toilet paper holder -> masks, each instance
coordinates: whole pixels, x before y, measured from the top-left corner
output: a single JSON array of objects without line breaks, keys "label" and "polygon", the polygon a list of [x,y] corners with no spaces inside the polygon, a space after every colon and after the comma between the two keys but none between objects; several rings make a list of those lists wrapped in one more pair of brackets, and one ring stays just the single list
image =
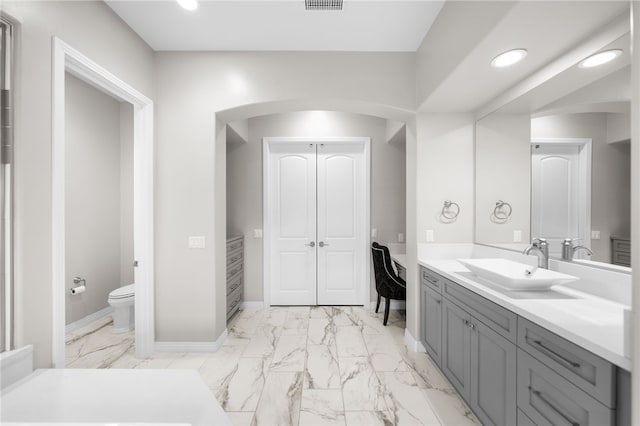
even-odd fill
[{"label": "toilet paper holder", "polygon": [[84,278],[80,277],[75,277],[73,280],[74,286],[70,290],[71,295],[75,295],[83,293],[86,289],[86,281]]}]

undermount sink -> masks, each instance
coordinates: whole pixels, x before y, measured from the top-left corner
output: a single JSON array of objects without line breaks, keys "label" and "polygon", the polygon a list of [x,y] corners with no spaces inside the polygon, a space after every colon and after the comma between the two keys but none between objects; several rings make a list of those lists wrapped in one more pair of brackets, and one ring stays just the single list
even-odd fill
[{"label": "undermount sink", "polygon": [[577,280],[577,277],[521,263],[499,258],[488,258],[484,259],[458,259],[458,261],[476,275],[497,285],[513,291],[521,291],[544,290],[554,285],[565,284]]}]

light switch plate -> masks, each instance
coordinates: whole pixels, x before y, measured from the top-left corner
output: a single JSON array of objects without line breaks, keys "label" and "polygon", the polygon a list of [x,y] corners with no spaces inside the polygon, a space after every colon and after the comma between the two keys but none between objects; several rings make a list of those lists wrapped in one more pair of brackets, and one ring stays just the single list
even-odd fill
[{"label": "light switch plate", "polygon": [[261,229],[254,229],[253,235],[255,239],[256,238],[259,239],[259,238],[263,238],[263,230]]},{"label": "light switch plate", "polygon": [[404,241],[404,235],[403,233],[399,233],[398,236],[398,241],[399,243],[403,243]]},{"label": "light switch plate", "polygon": [[377,228],[372,228],[371,231],[371,236],[372,238],[376,238],[378,236],[378,232]]},{"label": "light switch plate", "polygon": [[599,231],[593,231],[592,229],[591,234],[591,238],[594,240],[600,240],[601,236],[601,232]]},{"label": "light switch plate", "polygon": [[432,230],[426,230],[426,242],[434,242],[434,231]]},{"label": "light switch plate", "polygon": [[513,242],[522,242],[522,231],[520,230],[514,230],[513,233]]},{"label": "light switch plate", "polygon": [[205,243],[205,237],[203,236],[190,236],[188,239],[188,245],[189,249],[204,249],[206,244]]}]

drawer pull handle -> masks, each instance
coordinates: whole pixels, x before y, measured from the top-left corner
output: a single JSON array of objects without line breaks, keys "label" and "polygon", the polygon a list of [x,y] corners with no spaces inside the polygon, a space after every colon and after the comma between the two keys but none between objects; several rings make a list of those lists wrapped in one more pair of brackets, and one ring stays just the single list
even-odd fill
[{"label": "drawer pull handle", "polygon": [[465,325],[473,330],[476,328],[475,324],[466,319],[464,319],[463,322]]},{"label": "drawer pull handle", "polygon": [[536,396],[546,405],[554,411],[559,415],[572,426],[579,426],[581,424],[571,419],[568,415],[564,413],[547,399],[544,396],[540,391],[536,390],[529,386],[530,392]]},{"label": "drawer pull handle", "polygon": [[[533,343],[541,349],[542,351],[555,358],[562,363],[567,365],[573,368],[580,368],[580,363],[573,361],[554,351],[545,345],[542,341],[538,340],[533,340]],[[527,337],[526,339],[528,342],[529,340]]]},{"label": "drawer pull handle", "polygon": [[435,300],[437,304],[441,304],[441,300],[437,299],[433,299]]},{"label": "drawer pull handle", "polygon": [[435,285],[437,285],[437,279],[425,274],[424,276],[426,279],[426,280]]}]

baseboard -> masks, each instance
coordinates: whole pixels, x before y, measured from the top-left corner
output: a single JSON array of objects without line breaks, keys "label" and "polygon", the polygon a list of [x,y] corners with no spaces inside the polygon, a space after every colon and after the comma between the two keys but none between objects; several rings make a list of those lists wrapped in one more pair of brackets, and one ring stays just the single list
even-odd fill
[{"label": "baseboard", "polygon": [[259,302],[251,302],[245,301],[241,303],[240,309],[243,310],[257,310],[261,309],[265,306],[263,302],[257,301]]},{"label": "baseboard", "polygon": [[65,326],[65,333],[67,334],[85,326],[104,317],[105,317],[113,312],[113,307],[109,306],[85,317],[79,320]]},{"label": "baseboard", "polygon": [[0,389],[4,389],[8,386],[19,381],[33,372],[33,346],[29,345],[19,349],[10,351],[7,351],[0,354]]},{"label": "baseboard", "polygon": [[[402,300],[391,300],[390,305],[390,309],[393,310],[405,310],[406,308],[406,302]],[[376,305],[377,301],[376,303],[375,301],[370,303],[370,308],[371,310],[375,310]],[[384,300],[382,300],[380,305],[380,309],[384,310]]]},{"label": "baseboard", "polygon": [[415,339],[409,331],[409,330],[405,328],[405,333],[404,338],[405,342],[409,348],[415,352],[419,352],[423,353],[427,351],[426,350],[424,346],[420,341]]},{"label": "baseboard", "polygon": [[226,328],[216,341],[212,342],[155,342],[154,348],[156,352],[215,352],[222,346],[228,335],[228,331]]}]

